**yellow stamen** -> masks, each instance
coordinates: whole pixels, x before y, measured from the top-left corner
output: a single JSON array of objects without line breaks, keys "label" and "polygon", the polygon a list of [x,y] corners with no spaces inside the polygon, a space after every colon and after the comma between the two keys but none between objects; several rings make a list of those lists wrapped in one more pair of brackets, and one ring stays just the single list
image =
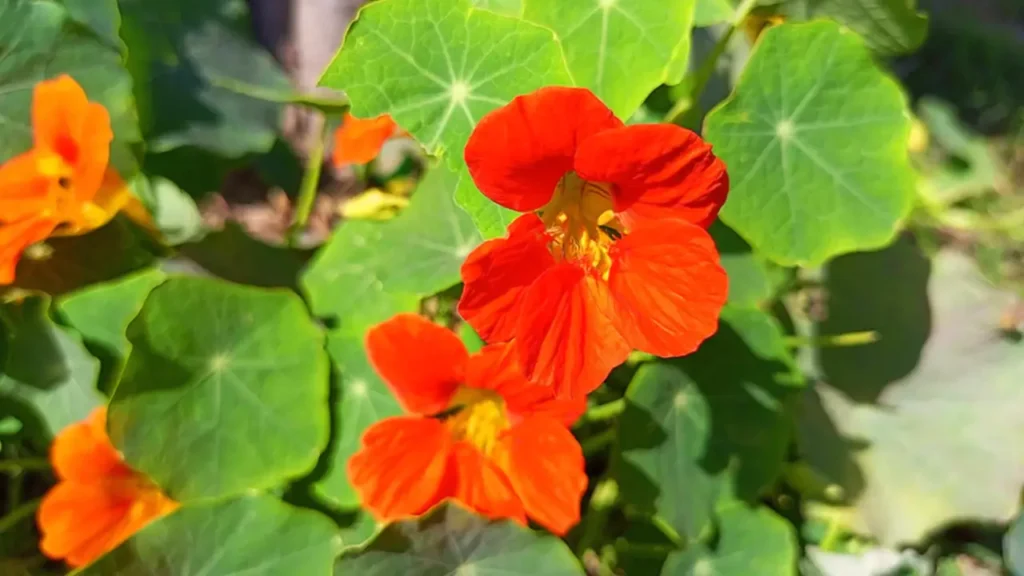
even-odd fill
[{"label": "yellow stamen", "polygon": [[451,403],[452,408],[459,408],[457,412],[444,422],[456,440],[464,440],[472,444],[485,455],[490,455],[494,448],[501,433],[510,426],[506,413],[504,401],[499,395],[491,391],[472,388],[462,387],[457,392]]},{"label": "yellow stamen", "polygon": [[551,200],[540,212],[542,220],[552,237],[550,249],[558,261],[570,260],[595,271],[606,279],[612,262],[608,252],[613,241],[621,237],[623,229],[614,212],[611,196],[611,185],[586,181],[570,171],[559,183]]}]

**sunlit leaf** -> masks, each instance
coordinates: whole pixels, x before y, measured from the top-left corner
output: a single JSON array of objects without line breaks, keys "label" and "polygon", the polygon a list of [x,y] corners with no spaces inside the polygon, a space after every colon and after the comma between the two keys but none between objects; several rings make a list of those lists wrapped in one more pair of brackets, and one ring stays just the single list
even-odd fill
[{"label": "sunlit leaf", "polygon": [[523,9],[523,0],[471,0],[471,4],[475,7],[510,16],[521,16]]},{"label": "sunlit leaf", "polygon": [[[1019,443],[1006,441],[1024,435],[1024,420],[1021,416],[1021,377],[1024,372],[1024,344],[1001,334],[999,321],[1016,297],[987,284],[967,255],[943,251],[930,263],[919,256],[894,257],[908,252],[906,247],[870,254],[854,254],[836,260],[828,269],[829,286],[836,295],[829,302],[837,317],[827,325],[830,332],[878,328],[882,339],[868,347],[834,349],[819,359],[830,386],[820,383],[806,405],[801,424],[801,449],[808,463],[828,481],[838,484],[852,510],[855,527],[889,545],[913,542],[954,520],[1006,522],[1017,512],[1024,475],[1024,451]],[[854,278],[860,278],[862,287],[873,278],[879,283],[876,289],[857,294]]]},{"label": "sunlit leaf", "polygon": [[454,194],[455,202],[468,213],[483,237],[487,239],[504,236],[508,225],[520,214],[495,203],[481,194],[464,168],[460,180]]},{"label": "sunlit leaf", "polygon": [[187,506],[151,524],[114,550],[79,572],[80,576],[151,576],[155,575],[196,576],[258,574],[262,576],[283,576],[328,574],[338,547],[335,525],[327,518],[313,511],[291,507],[269,496],[253,496],[218,502]]},{"label": "sunlit leaf", "polygon": [[123,376],[113,396],[109,416],[110,437],[133,467],[150,475],[178,501],[223,497],[273,486],[311,470],[327,441],[329,422],[327,410],[328,368],[321,330],[310,320],[302,302],[291,292],[238,286],[203,278],[171,278],[151,292],[136,320],[128,328],[128,339],[132,347]]},{"label": "sunlit leaf", "polygon": [[576,0],[557,2],[546,0],[525,0],[524,18],[549,27],[556,32],[564,48],[569,68],[577,85],[589,88],[599,97],[622,119],[630,117],[651,92],[661,84],[678,82],[682,76],[677,62],[687,63],[695,0],[681,0],[670,2],[662,0]]},{"label": "sunlit leaf", "polygon": [[712,548],[702,543],[697,543],[685,551],[671,554],[662,572],[662,576],[748,576],[754,574],[761,576],[796,576],[797,540],[792,527],[784,520],[766,508],[750,508],[741,503],[734,503],[721,510],[717,519],[719,534],[716,545]]},{"label": "sunlit leaf", "polygon": [[841,253],[884,245],[893,238],[899,222],[909,211],[913,200],[915,175],[908,158],[907,145],[911,122],[905,97],[896,82],[878,69],[862,40],[832,22],[822,21],[805,24],[785,24],[768,28],[759,41],[733,95],[707,116],[704,134],[730,169],[731,191],[720,217],[759,251],[780,264],[815,264]]},{"label": "sunlit leaf", "polygon": [[391,524],[363,548],[343,554],[336,565],[335,576],[358,574],[362,576],[441,576],[447,574],[499,574],[503,576],[583,576],[583,570],[568,547],[556,538],[531,531],[510,521],[489,522],[453,504],[446,504],[438,507],[423,517]]}]

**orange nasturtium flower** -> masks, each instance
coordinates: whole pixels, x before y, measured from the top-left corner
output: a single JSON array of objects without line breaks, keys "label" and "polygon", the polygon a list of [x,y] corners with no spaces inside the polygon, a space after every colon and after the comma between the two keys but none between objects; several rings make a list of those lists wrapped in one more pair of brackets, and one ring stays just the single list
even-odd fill
[{"label": "orange nasturtium flower", "polygon": [[63,75],[54,79],[40,82],[35,87],[32,104],[33,148],[0,165],[0,285],[13,282],[17,263],[26,247],[54,235],[70,235],[81,234],[102,226],[133,198],[118,174],[108,164],[113,135],[108,113],[102,105],[88,101],[85,91],[69,76]]},{"label": "orange nasturtium flower", "polygon": [[690,131],[671,124],[625,125],[587,89],[548,87],[518,98],[485,116],[472,132],[464,157],[476,186],[492,201],[523,214],[508,227],[508,237],[487,241],[471,253],[461,269],[465,287],[458,311],[487,342],[512,342],[527,378],[540,384],[554,386],[559,396],[581,397],[598,387],[613,367],[624,361],[633,348],[664,358],[688,354],[717,329],[719,313],[726,299],[727,278],[706,227],[714,220],[727,195],[728,181],[724,164],[711,153],[710,146]]},{"label": "orange nasturtium flower", "polygon": [[369,330],[366,349],[373,365],[409,415],[384,419],[370,427],[362,438],[362,447],[348,462],[349,477],[364,506],[381,522],[422,514],[445,499],[452,499],[489,518],[511,518],[525,524],[527,515],[556,534],[563,534],[579,521],[579,504],[587,484],[581,447],[567,428],[585,411],[584,401],[554,399],[550,389],[527,382],[507,345],[492,345],[471,356],[454,333],[412,314],[401,314]]},{"label": "orange nasturtium flower", "polygon": [[367,164],[378,156],[385,142],[393,136],[401,133],[400,128],[389,115],[385,114],[369,119],[360,119],[346,113],[340,126],[334,136],[334,146],[332,159],[335,166],[345,166],[351,164]]},{"label": "orange nasturtium flower", "polygon": [[176,509],[178,504],[167,497],[148,479],[125,464],[107,436],[105,427],[106,409],[102,407],[93,411],[86,420],[70,425],[57,435],[51,447],[50,458],[60,482],[45,495],[37,514],[37,522],[43,537],[40,546],[43,553],[52,559],[64,559],[71,567],[86,565],[116,547],[152,521]]}]

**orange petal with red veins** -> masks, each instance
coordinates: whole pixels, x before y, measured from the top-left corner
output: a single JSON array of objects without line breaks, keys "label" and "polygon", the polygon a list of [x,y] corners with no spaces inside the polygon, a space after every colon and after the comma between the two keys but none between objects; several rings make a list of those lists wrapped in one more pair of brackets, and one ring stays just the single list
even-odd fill
[{"label": "orange petal with red veins", "polygon": [[108,437],[106,430],[106,407],[99,407],[92,411],[87,419],[71,424],[58,433],[50,447],[50,460],[59,479],[77,482],[94,482],[117,476],[131,476],[135,473],[123,463],[120,456]]},{"label": "orange petal with red veins", "polygon": [[0,164],[0,222],[12,222],[39,215],[48,205],[48,195],[49,180],[39,173],[38,156],[34,150],[14,157]]},{"label": "orange petal with red veins", "polygon": [[56,221],[33,218],[29,217],[22,220],[8,223],[0,223],[0,285],[10,284],[14,282],[17,266],[24,251],[28,246],[46,239],[53,231],[57,225]]},{"label": "orange petal with red veins", "polygon": [[573,399],[556,397],[553,388],[530,382],[524,375],[518,361],[515,347],[511,342],[487,345],[479,352],[471,357],[467,366],[466,384],[470,387],[492,390],[504,398],[506,409],[513,421],[537,415],[544,415],[555,419],[570,427],[586,411],[586,398],[582,397]]},{"label": "orange petal with red veins", "polygon": [[609,276],[609,285],[616,304],[619,329],[632,347],[662,357],[682,356],[693,351],[717,329],[720,312],[726,300],[728,280],[711,237],[704,229],[679,219],[645,223],[613,245],[611,255],[613,261]]},{"label": "orange petal with red veins", "polygon": [[464,370],[469,355],[463,343],[454,333],[415,314],[403,313],[375,326],[367,332],[366,343],[369,360],[407,412],[423,415],[432,415],[446,410],[456,389],[464,379]]},{"label": "orange petal with red veins", "polygon": [[465,286],[458,305],[458,312],[477,332],[486,342],[501,342],[513,339],[521,301],[526,289],[546,270],[554,265],[554,260],[547,247],[548,240],[542,221],[533,213],[520,216],[510,225],[508,238],[490,240],[480,245],[468,256],[461,269],[461,275]]},{"label": "orange petal with red veins", "polygon": [[527,291],[522,304],[514,342],[527,378],[545,386],[552,386],[559,397],[580,398],[598,388],[611,370],[626,359],[631,349],[618,332],[611,318],[613,308],[607,286],[603,281],[587,274],[580,267],[567,263],[561,263],[545,272]]},{"label": "orange petal with red veins", "polygon": [[512,518],[526,525],[526,518],[523,506],[503,471],[485,457],[472,445],[466,442],[459,442],[455,445],[452,461],[455,469],[456,485],[454,498],[479,514],[492,519]]},{"label": "orange petal with red veins", "polygon": [[587,88],[545,87],[529,94],[516,97],[508,104],[485,115],[474,129],[466,145],[464,157],[473,180],[482,193],[496,203],[516,211],[527,212],[541,208],[550,200],[560,179],[573,168],[573,160],[578,142],[601,131],[620,127],[623,123]]},{"label": "orange petal with red veins", "polygon": [[514,488],[523,503],[528,516],[557,535],[563,535],[580,521],[580,501],[586,489],[588,480],[584,468],[584,457],[580,445],[569,431],[552,418],[535,417],[526,420],[515,426],[500,438],[495,452]]},{"label": "orange petal with red veins", "polygon": [[332,159],[335,166],[343,166],[351,164],[364,164],[368,163],[378,156],[385,142],[394,135],[398,128],[394,120],[387,114],[368,119],[362,119],[346,114],[340,127],[335,133]]},{"label": "orange petal with red veins", "polygon": [[361,449],[349,459],[347,468],[350,481],[365,508],[379,521],[389,521],[419,514],[452,495],[453,488],[447,477],[453,445],[450,434],[440,420],[428,418],[392,417],[375,423],[363,435]]},{"label": "orange petal with red veins", "polygon": [[595,135],[581,143],[574,165],[579,177],[592,181],[613,183],[616,188],[614,193],[615,209],[629,229],[638,225],[641,220],[680,218],[706,228],[714,220],[725,201],[729,185],[724,163],[712,154],[710,145],[693,132],[671,124],[630,125]]},{"label": "orange petal with red veins", "polygon": [[109,150],[113,135],[107,110],[101,104],[89,102],[83,89],[70,76],[62,75],[54,79],[41,82],[36,85],[33,98],[32,117],[37,148],[58,154],[73,170],[72,179],[77,199],[83,202],[91,200],[99,189],[109,162]]}]

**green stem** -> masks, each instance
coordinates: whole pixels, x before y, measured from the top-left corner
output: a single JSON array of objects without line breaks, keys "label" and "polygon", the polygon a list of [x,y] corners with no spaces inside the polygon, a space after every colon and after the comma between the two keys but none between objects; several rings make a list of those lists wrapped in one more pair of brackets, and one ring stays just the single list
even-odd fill
[{"label": "green stem", "polygon": [[585,455],[589,456],[606,448],[612,444],[616,437],[616,431],[613,427],[587,439],[580,444]]},{"label": "green stem", "polygon": [[299,239],[308,222],[316,197],[324,160],[327,125],[326,119],[321,115],[319,119],[321,123],[315,142],[308,158],[305,172],[303,176],[297,201],[295,218],[289,231],[289,246],[294,247],[298,244]]},{"label": "green stem", "polygon": [[694,113],[699,107],[700,98],[716,69],[718,60],[726,50],[734,34],[748,14],[755,6],[757,0],[745,0],[737,8],[727,30],[716,43],[711,53],[704,61],[694,74],[694,81],[688,96],[679,99],[665,117],[664,122],[682,125],[687,125],[695,120]]},{"label": "green stem", "polygon": [[31,516],[41,504],[42,498],[34,500],[28,501],[14,509],[8,514],[0,518],[0,534],[4,533],[8,530],[16,526],[27,517]]},{"label": "green stem", "polygon": [[833,335],[824,335],[813,337],[790,336],[785,339],[786,346],[791,348],[806,347],[816,348],[847,347],[865,345],[879,341],[879,334],[875,331],[860,331]]},{"label": "green stem", "polygon": [[51,467],[49,461],[44,458],[35,458],[33,459],[16,459],[0,460],[0,472],[10,472],[16,474],[28,470],[47,470]]},{"label": "green stem", "polygon": [[593,407],[587,410],[583,417],[583,422],[589,423],[593,423],[605,421],[613,419],[619,416],[625,410],[625,398],[619,398],[617,400]]},{"label": "green stem", "polygon": [[582,557],[589,550],[595,548],[604,533],[609,515],[618,499],[618,486],[615,480],[606,476],[599,480],[595,488],[589,504],[582,535],[577,545],[577,556]]}]

